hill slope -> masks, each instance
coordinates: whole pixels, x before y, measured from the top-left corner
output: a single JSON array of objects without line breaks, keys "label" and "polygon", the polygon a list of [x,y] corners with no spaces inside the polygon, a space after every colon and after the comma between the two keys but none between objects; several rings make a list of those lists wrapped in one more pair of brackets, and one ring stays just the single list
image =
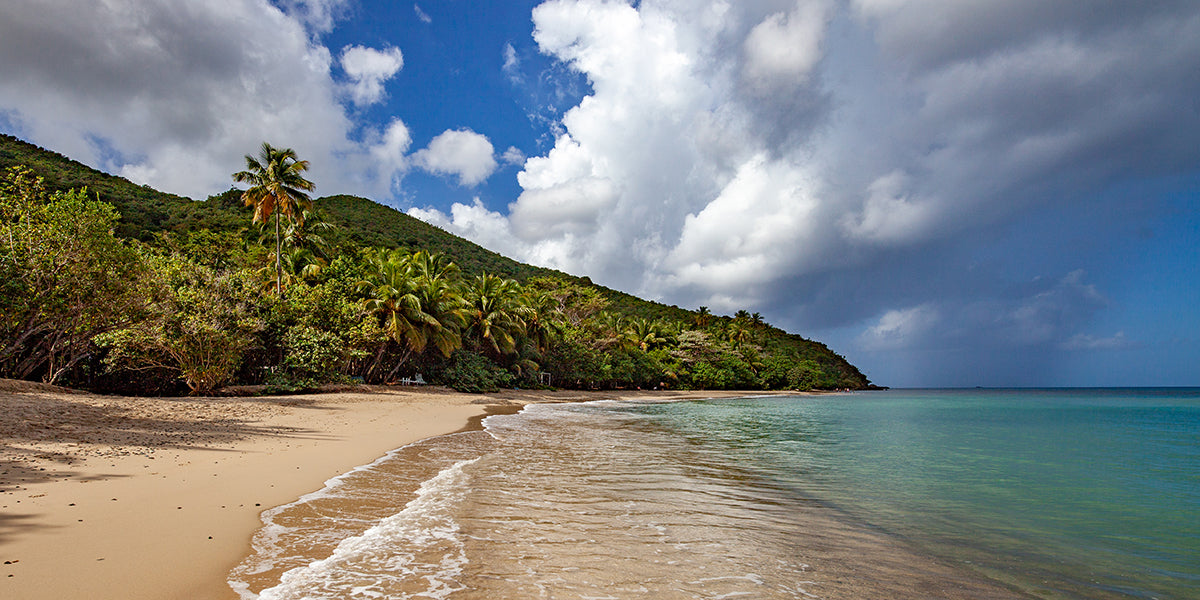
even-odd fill
[{"label": "hill slope", "polygon": [[[46,187],[54,191],[85,187],[100,199],[113,205],[122,216],[116,233],[121,237],[152,240],[161,232],[182,232],[203,230],[239,232],[249,227],[249,210],[240,204],[240,191],[232,189],[202,202],[159,191],[92,168],[60,154],[35,146],[12,136],[0,134],[0,170],[19,165],[26,165],[45,179]],[[332,236],[335,243],[358,245],[432,250],[448,255],[468,276],[486,272],[522,281],[535,277],[552,276],[597,289],[610,303],[610,310],[626,315],[691,324],[697,313],[677,307],[650,301],[592,283],[590,279],[518,262],[396,210],[365,198],[346,195],[336,195],[315,200],[315,204],[339,230]],[[842,382],[856,388],[866,388],[871,384],[858,369],[823,344],[767,326],[767,346],[788,348],[797,355],[838,373]]]}]

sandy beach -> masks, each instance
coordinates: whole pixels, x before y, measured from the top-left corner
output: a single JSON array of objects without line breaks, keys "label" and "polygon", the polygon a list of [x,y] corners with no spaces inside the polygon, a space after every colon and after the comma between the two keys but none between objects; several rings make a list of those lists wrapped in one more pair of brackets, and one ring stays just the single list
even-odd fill
[{"label": "sandy beach", "polygon": [[733,395],[738,393],[654,392],[599,393],[515,391],[483,395],[460,394],[446,389],[358,386],[317,394],[269,397],[139,398],[101,396],[34,383],[0,379],[0,585],[0,597],[16,600],[76,598],[111,599],[236,599],[226,582],[227,573],[247,552],[261,512],[320,488],[324,481],[414,441],[463,429],[493,406],[630,397],[682,398]]}]

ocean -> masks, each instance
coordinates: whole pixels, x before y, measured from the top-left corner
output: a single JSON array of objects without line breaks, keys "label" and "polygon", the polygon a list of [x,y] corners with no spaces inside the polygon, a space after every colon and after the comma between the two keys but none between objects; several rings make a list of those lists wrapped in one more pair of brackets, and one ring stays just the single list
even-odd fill
[{"label": "ocean", "polygon": [[580,599],[787,598],[857,599],[994,598],[1200,598],[1200,389],[1073,389],[1069,390],[911,390],[653,403],[611,402],[530,405],[518,414],[489,416],[482,429],[417,442],[326,483],[326,488],[263,514],[264,527],[254,538],[255,551],[230,574],[230,583],[245,599],[356,598],[576,598]]}]

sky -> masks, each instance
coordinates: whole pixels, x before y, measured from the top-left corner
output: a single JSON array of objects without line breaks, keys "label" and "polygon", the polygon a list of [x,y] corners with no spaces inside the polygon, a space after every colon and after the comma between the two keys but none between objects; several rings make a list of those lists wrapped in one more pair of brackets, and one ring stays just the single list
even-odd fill
[{"label": "sky", "polygon": [[139,183],[199,200],[231,188],[231,175],[263,141],[292,148],[311,163],[318,196],[348,193],[372,198],[516,259],[569,272],[630,293],[691,309],[759,312],[773,325],[826,343],[879,384],[893,386],[1200,386],[1200,3],[1192,1],[896,0],[507,0],[503,2],[334,0],[8,0],[0,5],[0,130]]}]

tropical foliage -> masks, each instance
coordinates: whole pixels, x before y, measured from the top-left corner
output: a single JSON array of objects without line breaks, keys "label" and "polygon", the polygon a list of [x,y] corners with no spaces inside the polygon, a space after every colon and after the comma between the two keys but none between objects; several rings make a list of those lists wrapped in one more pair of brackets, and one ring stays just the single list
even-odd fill
[{"label": "tropical foliage", "polygon": [[[824,346],[769,326],[756,312],[723,316],[647,302],[561,273],[517,263],[382,206],[349,197],[322,198],[319,213],[306,202],[311,183],[296,180],[307,165],[291,152],[266,145],[239,175],[256,192],[232,190],[200,203],[160,195],[153,206],[178,211],[160,221],[142,219],[148,189],[135,186],[141,195],[126,197],[130,185],[88,174],[106,186],[104,195],[57,189],[28,170],[11,170],[0,192],[0,377],[35,378],[123,393],[181,391],[202,394],[226,384],[266,384],[296,390],[324,382],[359,380],[379,384],[421,374],[425,380],[475,392],[501,387],[819,389],[868,386],[860,372]],[[12,146],[62,178],[70,164],[0,138],[0,164]],[[273,219],[277,231],[259,228]],[[128,219],[114,204],[136,215]]]},{"label": "tropical foliage", "polygon": [[36,374],[52,383],[81,361],[93,355],[92,337],[138,320],[143,305],[136,290],[143,268],[131,248],[111,234],[118,217],[112,206],[88,198],[87,190],[46,193],[42,180],[26,169],[11,168],[0,186],[0,377],[28,378]]}]

